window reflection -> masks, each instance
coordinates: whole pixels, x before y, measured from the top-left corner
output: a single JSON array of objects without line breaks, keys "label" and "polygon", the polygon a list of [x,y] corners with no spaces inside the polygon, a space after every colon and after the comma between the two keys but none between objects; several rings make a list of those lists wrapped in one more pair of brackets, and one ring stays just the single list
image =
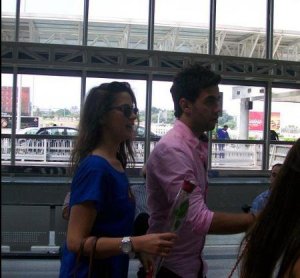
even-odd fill
[{"label": "window reflection", "polygon": [[[226,1],[217,1],[216,20],[216,55],[222,55],[244,57],[265,58],[266,53],[265,49],[266,43],[266,1],[256,0],[248,1],[228,0]],[[233,15],[232,11],[235,11]]]},{"label": "window reflection", "polygon": [[272,88],[272,96],[271,119],[270,126],[272,130],[276,132],[280,141],[296,141],[300,136],[300,121],[299,123],[300,115],[300,89],[276,88]]},{"label": "window reflection", "polygon": [[21,0],[20,17],[20,28],[19,41],[26,42],[34,42],[52,44],[65,44],[78,45],[82,44],[83,13],[84,1],[82,0],[53,0],[49,1],[31,0]]},{"label": "window reflection", "polygon": [[188,0],[184,1],[178,0],[159,0],[155,2],[155,20],[154,43],[154,49],[165,51],[184,52],[208,54],[209,21],[209,1],[207,0],[198,1]]},{"label": "window reflection", "polygon": [[218,121],[218,125],[213,132],[213,138],[217,138],[216,133],[218,128],[228,125],[228,132],[231,139],[258,140],[263,139],[264,123],[264,102],[265,88],[261,87],[248,86],[226,85],[220,85],[219,87],[223,94],[223,108],[222,115]]}]

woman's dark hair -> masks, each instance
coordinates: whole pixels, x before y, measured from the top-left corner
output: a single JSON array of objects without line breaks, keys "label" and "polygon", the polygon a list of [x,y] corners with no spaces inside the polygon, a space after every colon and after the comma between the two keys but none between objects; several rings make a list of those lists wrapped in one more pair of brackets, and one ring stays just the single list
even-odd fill
[{"label": "woman's dark hair", "polygon": [[277,264],[279,263],[279,272],[278,277],[283,277],[280,273],[283,274],[292,269],[300,255],[300,203],[299,199],[300,193],[300,139],[298,139],[289,151],[285,160],[276,178],[275,183],[268,201],[253,227],[247,232],[241,246],[246,244],[246,250],[242,258],[240,274],[240,278],[266,278],[271,277]]},{"label": "woman's dark hair", "polygon": [[184,98],[192,102],[194,102],[198,97],[202,90],[219,84],[221,80],[221,76],[202,66],[196,63],[184,69],[176,75],[173,81],[173,84],[170,90],[173,99],[175,112],[174,113],[175,117],[180,117],[183,112],[179,104],[180,99]]},{"label": "woman's dark hair", "polygon": [[[105,117],[107,113],[113,105],[119,93],[126,92],[130,95],[134,106],[137,107],[137,104],[135,96],[128,82],[117,82],[115,81],[110,83],[104,83],[99,86],[92,88],[87,95],[85,101],[83,108],[81,111],[79,126],[79,132],[75,142],[71,157],[71,170],[73,174],[80,162],[80,161],[92,152],[102,140],[103,126],[105,123]],[[134,163],[134,154],[131,140],[126,140],[120,144],[119,150],[117,154],[117,158],[121,163],[124,168],[125,168],[128,161]]]}]

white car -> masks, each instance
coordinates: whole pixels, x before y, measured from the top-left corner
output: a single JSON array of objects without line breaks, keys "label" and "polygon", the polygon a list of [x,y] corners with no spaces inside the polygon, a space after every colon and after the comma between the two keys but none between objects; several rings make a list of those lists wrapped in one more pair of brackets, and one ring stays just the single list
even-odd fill
[{"label": "white car", "polygon": [[39,129],[39,127],[30,127],[22,129],[17,133],[19,134],[34,135],[36,134]]}]

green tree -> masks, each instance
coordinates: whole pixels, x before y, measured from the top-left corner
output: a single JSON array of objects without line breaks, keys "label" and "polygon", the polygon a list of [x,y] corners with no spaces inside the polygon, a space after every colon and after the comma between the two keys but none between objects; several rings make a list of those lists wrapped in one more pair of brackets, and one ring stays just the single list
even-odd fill
[{"label": "green tree", "polygon": [[223,127],[226,123],[230,129],[234,129],[236,126],[236,121],[234,117],[230,115],[225,111],[223,111],[223,113],[221,117],[219,117],[218,122],[218,126],[222,126]]}]

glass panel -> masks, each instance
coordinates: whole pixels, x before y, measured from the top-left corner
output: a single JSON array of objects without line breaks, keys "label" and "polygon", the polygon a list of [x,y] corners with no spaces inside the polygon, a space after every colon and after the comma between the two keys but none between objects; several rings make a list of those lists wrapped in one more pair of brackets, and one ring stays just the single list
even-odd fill
[{"label": "glass panel", "polygon": [[12,101],[13,91],[12,93],[13,81],[13,75],[11,74],[1,74],[1,134],[11,134],[12,122],[12,108],[13,106]]},{"label": "glass panel", "polygon": [[300,1],[298,0],[274,0],[274,31],[273,38],[274,36],[273,55],[273,59],[284,60],[300,61],[300,23],[299,19]]},{"label": "glass panel", "polygon": [[148,23],[148,0],[130,0],[126,1],[118,0],[112,0],[104,2],[97,0],[90,0],[89,7],[88,43],[88,45],[94,46],[123,48],[140,49],[147,49]]},{"label": "glass panel", "polygon": [[[284,141],[296,141],[300,136],[300,89],[277,88],[273,88],[272,91],[271,121],[271,130],[275,131],[278,135],[278,139]],[[273,140],[277,140],[275,136]]]},{"label": "glass panel", "polygon": [[[11,74],[1,74],[1,154],[1,159],[2,163],[10,163],[11,157],[11,141],[10,137],[12,125],[12,93],[13,79],[13,75]],[[4,134],[7,134],[4,138]]]},{"label": "glass panel", "polygon": [[188,0],[184,1],[180,0],[157,0],[155,3],[155,20],[154,43],[154,49],[157,50],[179,52],[184,52],[208,54],[209,23],[209,0],[196,1],[192,0]]},{"label": "glass panel", "polygon": [[249,170],[258,170],[262,169],[262,145],[247,144],[243,144],[235,143],[234,144],[228,143],[212,143],[212,168],[217,169],[221,169],[219,168],[225,169],[244,170],[242,169]]},{"label": "glass panel", "polygon": [[247,1],[233,0],[229,0],[225,1],[217,1],[216,22],[216,45],[215,54],[220,55],[235,56],[244,57],[265,58],[266,54],[265,48],[266,46],[265,39],[266,41],[266,1],[258,0]]},{"label": "glass panel", "polygon": [[283,163],[285,159],[288,152],[292,146],[293,145],[280,145],[270,144],[270,150],[269,163],[270,167],[277,163]]},{"label": "glass panel", "polygon": [[174,110],[174,106],[172,98],[170,91],[171,85],[172,87],[172,82],[154,81],[153,84],[152,100],[151,117],[151,133],[161,137],[168,131],[172,128],[175,121]]},{"label": "glass panel", "polygon": [[1,0],[1,37],[2,41],[14,41],[15,39],[15,34],[16,14],[16,1],[8,0]]},{"label": "glass panel", "polygon": [[49,1],[31,0],[21,0],[20,19],[20,29],[19,40],[25,42],[35,42],[51,44],[63,44],[78,45],[82,44],[82,31],[84,0],[53,0]]},{"label": "glass panel", "polygon": [[[223,110],[222,115],[219,119],[218,124],[218,128],[222,128],[224,125],[228,125],[228,131],[230,139],[236,139],[259,140],[263,138],[264,122],[264,100],[265,88],[262,87],[246,86],[220,85],[219,87],[221,92],[223,92]],[[213,131],[213,138],[217,140],[217,129]]]},{"label": "glass panel", "polygon": [[[35,127],[60,126],[77,127],[79,118],[80,108],[80,97],[81,79],[77,77],[45,76],[31,75],[18,75],[18,87],[22,88],[21,103],[17,107],[17,133],[23,133],[22,130],[26,127]],[[34,118],[34,121],[28,121],[25,125],[23,122],[23,117]],[[23,92],[27,92],[24,96]]]}]

